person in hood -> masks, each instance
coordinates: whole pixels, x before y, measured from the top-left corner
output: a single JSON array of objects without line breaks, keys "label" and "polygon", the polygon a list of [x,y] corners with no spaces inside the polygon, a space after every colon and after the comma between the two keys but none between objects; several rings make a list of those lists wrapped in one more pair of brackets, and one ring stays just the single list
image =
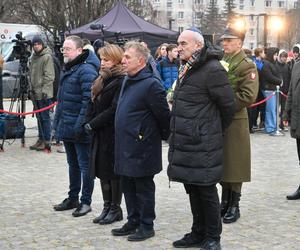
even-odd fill
[{"label": "person in hood", "polygon": [[[291,74],[290,68],[287,63],[288,55],[288,53],[284,50],[280,50],[278,54],[278,59],[277,57],[276,65],[280,74],[282,81],[283,81],[281,87],[280,85],[280,90],[281,90],[283,94],[287,95],[288,93],[289,88],[290,84]],[[283,130],[288,132],[288,128],[287,127],[283,125],[283,121],[282,118],[284,111],[286,103],[286,97],[282,95],[280,95],[280,119],[280,123],[279,127]]]},{"label": "person in hood", "polygon": [[293,58],[289,61],[290,72],[291,70],[292,72],[293,67],[296,62],[300,61],[300,44],[295,44],[292,49]]},{"label": "person in hood", "polygon": [[147,63],[149,56],[149,50],[139,43],[131,41],[125,44],[125,50],[122,62],[123,67],[127,75],[122,85],[119,97],[117,109],[115,115],[115,174],[121,176],[122,188],[125,198],[127,213],[127,222],[120,228],[113,229],[111,233],[115,236],[123,236],[128,235],[128,241],[142,241],[154,236],[155,202],[155,189],[154,176],[162,170],[162,140],[167,140],[169,133],[169,108],[167,103],[165,91],[161,83]]},{"label": "person in hood", "polygon": [[231,122],[236,108],[233,91],[229,83],[225,69],[219,61],[223,54],[220,47],[213,47],[204,41],[203,37],[197,30],[184,30],[178,38],[178,51],[182,64],[179,70],[179,76],[176,85],[170,125],[169,150],[169,163],[167,172],[170,181],[182,182],[189,197],[191,210],[193,218],[191,232],[185,234],[182,239],[173,242],[173,246],[177,248],[196,247],[203,249],[221,249],[220,240],[222,228],[220,213],[220,206],[216,184],[221,181],[222,173],[223,134]]},{"label": "person in hood", "polygon": [[255,65],[251,59],[247,57],[242,48],[245,35],[245,31],[237,30],[229,26],[221,37],[225,54],[223,59],[229,64],[229,69],[228,76],[235,95],[236,108],[233,121],[226,132],[224,138],[224,150],[223,161],[224,167],[221,185],[222,186],[221,215],[224,223],[232,223],[238,220],[240,216],[239,203],[241,195],[242,183],[251,181],[251,154],[249,128],[247,112],[247,108],[256,100],[259,86],[258,79],[258,73]]},{"label": "person in hood", "polygon": [[[69,187],[68,198],[64,199],[61,203],[54,206],[54,211],[62,211],[77,208],[72,214],[74,217],[83,216],[91,211],[91,199],[94,186],[94,181],[90,174],[89,167],[91,138],[84,130],[86,110],[91,98],[91,88],[93,81],[97,78],[100,65],[99,60],[94,52],[87,50],[83,50],[83,42],[81,38],[77,36],[68,36],[64,42],[62,49],[65,64],[61,77],[61,84],[58,95],[58,103],[53,124],[57,140],[63,140],[67,157],[67,161],[69,166]],[[81,194],[80,203],[78,202],[80,190]]]},{"label": "person in hood", "polygon": [[[55,73],[54,64],[52,56],[52,51],[48,48],[43,40],[40,36],[34,36],[32,40],[33,50],[33,56],[32,54],[29,70],[30,70],[31,88],[29,89],[30,93],[29,93],[35,109],[41,109],[48,106],[52,103],[53,93],[53,86],[55,78]],[[34,145],[30,146],[30,150],[34,150],[41,151],[46,149],[49,150],[51,149],[51,122],[49,113],[49,109],[47,110],[36,114],[37,119],[38,129],[38,140]]]}]

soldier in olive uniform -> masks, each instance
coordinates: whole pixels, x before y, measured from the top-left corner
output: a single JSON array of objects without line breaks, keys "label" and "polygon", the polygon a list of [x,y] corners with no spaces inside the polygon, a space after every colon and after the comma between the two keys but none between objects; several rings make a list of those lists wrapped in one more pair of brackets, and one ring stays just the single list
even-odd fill
[{"label": "soldier in olive uniform", "polygon": [[223,60],[228,63],[228,77],[235,94],[235,98],[237,109],[233,121],[226,132],[224,140],[223,163],[222,191],[221,214],[224,223],[230,223],[234,222],[240,217],[239,204],[241,193],[242,182],[249,182],[251,178],[251,163],[250,140],[248,118],[247,113],[247,109],[256,99],[259,85],[258,80],[258,75],[256,67],[252,60],[247,57],[242,48],[245,35],[245,31],[239,31],[229,26],[221,37],[225,55]]}]

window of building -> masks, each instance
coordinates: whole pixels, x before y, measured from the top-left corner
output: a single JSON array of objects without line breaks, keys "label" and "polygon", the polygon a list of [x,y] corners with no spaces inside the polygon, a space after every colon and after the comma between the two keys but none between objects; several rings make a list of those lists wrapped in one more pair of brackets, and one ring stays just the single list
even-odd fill
[{"label": "window of building", "polygon": [[272,1],[270,0],[266,0],[265,3],[266,8],[267,7],[271,7],[272,5]]},{"label": "window of building", "polygon": [[255,3],[255,0],[250,0],[250,5],[253,7]]},{"label": "window of building", "polygon": [[183,32],[184,28],[185,27],[178,27],[178,29],[179,33]]},{"label": "window of building", "polygon": [[194,15],[195,13],[194,18],[196,20],[198,20],[202,18],[203,14],[203,12],[195,12]]},{"label": "window of building", "polygon": [[172,17],[172,11],[167,11],[167,16],[168,18]]},{"label": "window of building", "polygon": [[183,4],[184,2],[184,0],[178,0],[178,4]]},{"label": "window of building", "polygon": [[194,3],[199,5],[203,5],[203,0],[194,0]]},{"label": "window of building", "polygon": [[254,15],[250,15],[250,20],[253,21],[254,19]]},{"label": "window of building", "polygon": [[154,0],[154,3],[160,3],[160,0]]},{"label": "window of building", "polygon": [[167,6],[168,8],[172,8],[172,2],[167,2]]},{"label": "window of building", "polygon": [[285,1],[278,1],[278,7],[280,8],[284,8],[285,6]]},{"label": "window of building", "polygon": [[178,19],[183,19],[184,17],[184,12],[180,11],[179,13],[178,11]]},{"label": "window of building", "polygon": [[244,5],[240,5],[239,8],[241,10],[245,9],[244,8]]},{"label": "window of building", "polygon": [[210,0],[210,3],[213,4],[217,4],[217,0]]},{"label": "window of building", "polygon": [[251,28],[249,30],[250,35],[254,35],[254,30],[255,29]]},{"label": "window of building", "polygon": [[244,0],[240,0],[240,4],[244,4]]}]

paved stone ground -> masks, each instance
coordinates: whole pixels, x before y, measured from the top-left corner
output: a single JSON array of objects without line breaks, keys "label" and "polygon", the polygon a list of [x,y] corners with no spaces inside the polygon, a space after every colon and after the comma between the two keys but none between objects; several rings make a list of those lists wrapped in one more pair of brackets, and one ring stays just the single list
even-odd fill
[{"label": "paved stone ground", "polygon": [[[35,142],[37,133],[35,119],[29,117],[25,120],[27,125],[26,138],[26,148],[20,148],[20,140],[16,140],[12,145],[5,144],[5,152],[0,153],[0,249],[148,249],[172,249],[172,241],[177,240],[190,230],[191,222],[191,217],[188,200],[181,184],[172,182],[170,189],[166,173],[167,161],[167,147],[163,146],[164,169],[156,178],[157,191],[156,196],[156,206],[157,218],[155,222],[156,236],[144,242],[138,243],[129,242],[123,237],[112,237],[110,233],[111,229],[122,225],[124,221],[112,225],[102,226],[93,224],[92,220],[99,212],[102,206],[99,182],[96,180],[92,207],[94,211],[83,217],[77,218],[71,217],[71,211],[55,212],[51,207],[66,197],[68,182],[66,159],[65,154],[57,153],[55,147],[52,154],[29,151],[28,146]],[[272,137],[268,135],[256,133],[251,135],[252,149],[252,182],[244,185],[241,203],[241,217],[236,223],[223,226],[222,243],[223,249],[300,249],[300,201],[286,201],[285,196],[295,190],[299,183],[300,170],[298,164],[295,141],[288,134],[280,137]],[[125,213],[124,201],[122,206]]]}]

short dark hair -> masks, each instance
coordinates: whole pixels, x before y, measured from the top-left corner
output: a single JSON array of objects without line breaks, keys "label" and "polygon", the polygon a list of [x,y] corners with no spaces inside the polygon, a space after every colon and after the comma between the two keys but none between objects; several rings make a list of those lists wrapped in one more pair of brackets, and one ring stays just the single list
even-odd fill
[{"label": "short dark hair", "polygon": [[255,57],[261,56],[259,55],[265,50],[262,48],[256,48],[255,50],[254,48],[254,53]]},{"label": "short dark hair", "polygon": [[171,51],[175,48],[177,48],[177,45],[175,44],[169,44],[166,48],[166,49],[167,52]]}]

